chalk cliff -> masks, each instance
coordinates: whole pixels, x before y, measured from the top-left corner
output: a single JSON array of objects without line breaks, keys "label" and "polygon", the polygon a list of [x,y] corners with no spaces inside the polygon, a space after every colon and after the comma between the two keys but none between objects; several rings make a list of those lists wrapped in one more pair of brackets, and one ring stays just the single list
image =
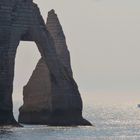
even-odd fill
[{"label": "chalk cliff", "polygon": [[[24,103],[22,107],[20,108],[19,121],[20,123],[33,124],[42,124],[58,126],[84,125],[92,125],[82,117],[82,100],[76,83],[73,78],[71,66],[70,61],[70,55],[67,46],[65,36],[63,32],[62,27],[54,10],[51,10],[48,14],[47,22],[46,27],[54,41],[54,45],[56,50],[57,55],[52,56],[58,58],[61,63],[66,71],[68,72],[66,73],[62,73],[60,74],[65,75],[62,80],[57,79],[51,75],[49,67],[46,64],[43,58],[40,59],[29,81],[25,87],[24,88],[23,94],[24,98]],[[69,76],[70,80],[66,81]]]},{"label": "chalk cliff", "polygon": [[[68,94],[68,95],[74,92],[78,93],[77,86],[74,81],[73,78],[64,66],[57,56],[54,42],[52,37],[47,29],[39,10],[38,6],[31,0],[0,0],[0,125],[18,125],[14,118],[13,113],[13,103],[12,98],[13,86],[14,70],[16,51],[20,41],[22,40],[27,41],[33,41],[35,42],[42,57],[49,70],[50,81],[53,81],[51,87],[51,96],[47,100],[39,98],[40,102],[45,102],[49,100],[49,105],[47,110],[36,110],[40,113],[44,113],[50,110],[51,114],[51,120],[46,122],[49,124],[55,124],[55,118],[56,114],[59,116],[58,114],[65,111],[69,107],[70,101],[65,100],[68,96],[64,96],[60,97],[61,95]],[[37,119],[37,112],[34,117],[32,114],[32,118],[29,123],[34,122],[35,118]],[[20,109],[21,113],[25,113],[24,109],[26,105],[25,105]],[[31,97],[30,102],[33,102],[31,94],[27,97]],[[79,112],[81,113],[82,106],[81,104]],[[45,123],[45,122],[42,117],[41,121]],[[45,119],[47,115],[42,115]],[[78,102],[82,103],[81,102],[80,98]],[[58,96],[59,95],[60,99],[59,101]],[[64,107],[62,110],[62,105]],[[62,87],[65,86],[65,89]],[[26,104],[25,97],[24,99]],[[50,93],[45,93],[48,94]]]}]

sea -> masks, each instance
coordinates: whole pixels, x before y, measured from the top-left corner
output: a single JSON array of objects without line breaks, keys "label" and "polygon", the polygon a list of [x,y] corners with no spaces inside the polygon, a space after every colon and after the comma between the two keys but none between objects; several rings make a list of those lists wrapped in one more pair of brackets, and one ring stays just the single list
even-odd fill
[{"label": "sea", "polygon": [[[66,127],[54,127],[38,125],[39,126],[33,125],[24,125],[24,127],[23,128],[19,128],[7,127],[0,128],[0,140],[140,140],[140,108],[137,107],[137,105],[114,104],[114,105],[110,104],[106,105],[107,104],[96,104],[92,103],[90,104],[86,104],[84,105],[83,116],[93,124],[93,126],[88,126]],[[17,108],[14,112],[15,114],[16,119],[18,115],[18,113]]]}]

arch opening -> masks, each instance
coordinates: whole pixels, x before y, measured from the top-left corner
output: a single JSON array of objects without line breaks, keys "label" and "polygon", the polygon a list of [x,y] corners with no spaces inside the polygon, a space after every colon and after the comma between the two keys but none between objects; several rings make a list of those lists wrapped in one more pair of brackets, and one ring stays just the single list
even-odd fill
[{"label": "arch opening", "polygon": [[33,70],[34,70],[37,63],[40,57],[41,57],[37,47],[35,43],[34,42],[30,42],[20,41],[20,43],[17,49],[16,57],[15,62],[15,67],[13,89],[13,108],[14,116],[16,119],[17,121],[19,112],[19,108],[23,103],[23,88],[27,83],[32,74]]}]

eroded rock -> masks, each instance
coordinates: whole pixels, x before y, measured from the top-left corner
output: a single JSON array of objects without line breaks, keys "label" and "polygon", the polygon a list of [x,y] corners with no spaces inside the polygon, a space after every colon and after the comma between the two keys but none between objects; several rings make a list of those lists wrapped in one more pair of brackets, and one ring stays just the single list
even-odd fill
[{"label": "eroded rock", "polygon": [[[51,81],[55,81],[55,87],[53,84],[51,87],[51,93],[54,97],[56,92],[60,87],[63,83],[67,83],[67,84],[72,86],[72,90],[78,87],[73,83],[73,79],[69,74],[61,63],[57,56],[55,48],[53,39],[48,31],[38,8],[36,4],[31,0],[1,0],[0,3],[0,125],[10,125],[8,124],[16,125],[17,123],[14,118],[13,115],[13,109],[12,98],[13,86],[14,70],[16,51],[19,44],[20,40],[29,41],[34,41],[36,44],[40,52],[42,57],[49,69],[50,77]],[[63,103],[57,108],[56,103],[57,105],[57,98],[53,98],[52,100],[51,98],[51,103],[49,109],[51,112],[55,112],[57,110],[61,107]],[[39,113],[44,113],[43,111]],[[22,110],[24,107],[20,109]],[[34,119],[34,115],[33,117],[32,119]],[[32,98],[31,101],[33,102]],[[62,94],[64,93],[63,91]]]},{"label": "eroded rock", "polygon": [[63,79],[58,78],[57,80],[51,73],[49,67],[45,62],[43,58],[40,59],[29,81],[25,87],[23,92],[24,98],[24,103],[22,107],[20,109],[19,122],[29,124],[44,124],[58,126],[84,125],[92,125],[82,117],[82,100],[79,92],[78,87],[72,76],[72,71],[70,61],[70,55],[67,46],[65,36],[57,16],[54,11],[55,10],[51,10],[48,14],[48,17],[46,27],[47,29],[50,33],[54,41],[56,51],[57,55],[52,56],[58,58],[61,63],[66,71],[68,72],[66,73],[61,73],[61,75],[64,75]]}]

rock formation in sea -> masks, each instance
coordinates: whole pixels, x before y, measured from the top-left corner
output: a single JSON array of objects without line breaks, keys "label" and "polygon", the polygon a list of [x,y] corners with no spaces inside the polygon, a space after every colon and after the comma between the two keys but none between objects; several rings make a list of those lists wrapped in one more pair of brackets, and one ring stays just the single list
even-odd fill
[{"label": "rock formation in sea", "polygon": [[[62,64],[57,56],[55,47],[53,39],[48,31],[41,15],[39,9],[35,3],[31,0],[0,0],[0,125],[15,125],[19,124],[15,120],[13,114],[13,105],[12,98],[13,86],[14,70],[16,51],[19,44],[20,40],[29,41],[34,41],[38,48],[43,59],[48,67],[51,81],[53,81],[54,84],[51,85],[51,100],[49,99],[47,100],[51,101],[49,108],[51,109],[51,119],[48,124],[55,124],[57,114],[61,118],[64,110],[61,110],[62,105],[64,109],[67,109],[70,103],[76,105],[70,99],[68,103],[65,99],[69,96],[65,96],[72,93],[77,92],[78,94],[78,89],[73,78]],[[77,113],[79,110],[79,117],[81,114],[82,105],[81,102],[81,98],[77,103],[81,103],[80,109],[76,110]],[[42,110],[38,113],[44,113],[44,119],[48,110]],[[56,93],[60,95],[58,100]],[[44,102],[43,98],[42,100],[40,97],[40,102]],[[71,110],[69,109],[68,116],[69,114],[72,116],[70,113]],[[33,102],[32,97],[28,96],[31,98],[30,101]],[[32,119],[34,120],[34,115],[32,115]],[[61,94],[63,95],[65,94],[61,99]],[[25,109],[21,108],[21,111]]]},{"label": "rock formation in sea", "polygon": [[[40,59],[29,81],[23,90],[24,102],[23,106],[20,108],[19,121],[20,123],[31,124],[44,124],[58,126],[84,125],[92,125],[82,117],[82,100],[76,82],[74,81],[71,66],[70,59],[70,55],[67,46],[65,36],[63,32],[62,27],[54,10],[51,10],[48,14],[47,22],[46,27],[47,29],[50,33],[54,41],[55,47],[57,54],[58,55],[53,57],[58,57],[58,58],[64,67],[64,68],[67,72],[68,76],[62,78],[64,80],[56,79],[51,74],[49,67],[46,64],[43,58]],[[67,79],[68,77],[69,76],[71,80]]]}]

